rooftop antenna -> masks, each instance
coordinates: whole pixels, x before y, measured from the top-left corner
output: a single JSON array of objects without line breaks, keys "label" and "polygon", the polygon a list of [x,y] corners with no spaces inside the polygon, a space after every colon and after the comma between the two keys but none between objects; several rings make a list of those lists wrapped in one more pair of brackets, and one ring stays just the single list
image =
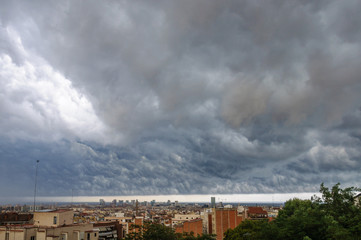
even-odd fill
[{"label": "rooftop antenna", "polygon": [[33,211],[33,213],[35,212],[36,196],[37,178],[38,168],[39,160],[36,160],[36,165],[35,180],[34,195]]}]

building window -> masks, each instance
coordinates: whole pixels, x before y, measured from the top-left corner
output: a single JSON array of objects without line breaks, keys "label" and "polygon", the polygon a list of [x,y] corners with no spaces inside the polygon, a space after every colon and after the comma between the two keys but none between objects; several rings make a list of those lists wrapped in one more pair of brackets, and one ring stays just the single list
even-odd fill
[{"label": "building window", "polygon": [[31,240],[36,240],[35,236],[31,236],[30,239]]},{"label": "building window", "polygon": [[53,219],[53,224],[57,224],[57,217],[55,215]]},{"label": "building window", "polygon": [[9,234],[8,231],[5,235],[5,240],[9,240]]},{"label": "building window", "polygon": [[95,238],[97,235],[95,232],[94,234]]},{"label": "building window", "polygon": [[90,233],[87,233],[87,240],[90,240]]}]

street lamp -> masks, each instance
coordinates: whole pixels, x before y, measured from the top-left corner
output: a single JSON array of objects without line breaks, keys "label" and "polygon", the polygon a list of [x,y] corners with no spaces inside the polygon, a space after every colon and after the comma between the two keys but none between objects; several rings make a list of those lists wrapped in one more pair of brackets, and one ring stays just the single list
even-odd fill
[{"label": "street lamp", "polygon": [[39,160],[36,160],[36,167],[35,180],[34,195],[34,199],[33,210],[33,214],[35,211],[36,195],[37,177],[38,169]]}]

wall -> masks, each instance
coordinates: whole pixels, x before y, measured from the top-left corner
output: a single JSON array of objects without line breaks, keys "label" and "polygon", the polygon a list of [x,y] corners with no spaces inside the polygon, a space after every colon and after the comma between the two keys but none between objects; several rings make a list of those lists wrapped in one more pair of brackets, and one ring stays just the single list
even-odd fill
[{"label": "wall", "polygon": [[222,240],[223,238],[224,233],[229,229],[233,229],[237,226],[242,222],[242,217],[237,215],[237,210],[233,209],[228,210],[224,209],[215,209],[212,220],[214,221],[213,224],[213,233],[217,235],[217,240]]},{"label": "wall", "polygon": [[176,227],[176,232],[179,233],[189,233],[193,232],[194,234],[194,236],[201,235],[203,234],[203,224],[201,219],[196,219],[198,220],[187,221],[185,222],[181,225]]},{"label": "wall", "polygon": [[9,240],[30,240],[31,238],[31,236],[36,236],[36,228],[32,227],[24,228],[20,226],[1,226],[0,229],[0,240],[5,240],[6,233],[9,233]]},{"label": "wall", "polygon": [[[72,210],[66,211],[61,211],[57,210],[59,211],[45,212],[35,212],[34,215],[34,225],[39,226],[52,226],[54,227],[64,225],[68,225],[73,224],[73,218],[74,214]],[[54,217],[56,217],[56,222],[54,225]]]},{"label": "wall", "polygon": [[93,231],[93,224],[80,224],[78,225],[70,225],[62,227],[43,227],[23,226],[19,226],[10,228],[5,226],[0,226],[0,240],[5,240],[5,236],[7,231],[9,234],[9,240],[30,240],[31,236],[35,236],[37,240],[59,240],[62,233],[66,233],[68,236],[67,240],[80,240],[77,238],[78,234],[73,234],[76,232],[83,233],[84,240],[87,240],[87,234],[90,233],[90,240],[98,240],[99,234],[97,231]]},{"label": "wall", "polygon": [[[87,240],[87,236],[89,233],[90,240],[98,240],[99,236],[99,235],[98,231],[93,231],[93,224],[77,224],[73,225],[70,225],[62,227],[50,228],[39,228],[39,232],[44,231],[46,232],[47,240],[51,237],[50,239],[54,239],[59,240],[61,235],[61,234],[66,233],[68,238],[66,239],[69,240],[78,240],[78,236],[82,235],[84,236],[84,240]],[[43,232],[39,234],[43,235]]]}]

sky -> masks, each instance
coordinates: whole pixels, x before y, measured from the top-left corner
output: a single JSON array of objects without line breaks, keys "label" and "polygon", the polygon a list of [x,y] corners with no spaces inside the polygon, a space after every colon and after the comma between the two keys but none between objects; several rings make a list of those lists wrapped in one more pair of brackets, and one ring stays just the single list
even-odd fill
[{"label": "sky", "polygon": [[33,196],[36,164],[38,159],[37,192],[39,196],[76,196],[127,195],[248,194],[261,194],[318,192],[321,182],[330,187],[340,181],[342,187],[352,186],[360,187],[361,151],[361,2],[357,0],[297,1],[261,0],[138,0],[134,1],[26,0],[0,0],[0,195],[7,197]]}]

